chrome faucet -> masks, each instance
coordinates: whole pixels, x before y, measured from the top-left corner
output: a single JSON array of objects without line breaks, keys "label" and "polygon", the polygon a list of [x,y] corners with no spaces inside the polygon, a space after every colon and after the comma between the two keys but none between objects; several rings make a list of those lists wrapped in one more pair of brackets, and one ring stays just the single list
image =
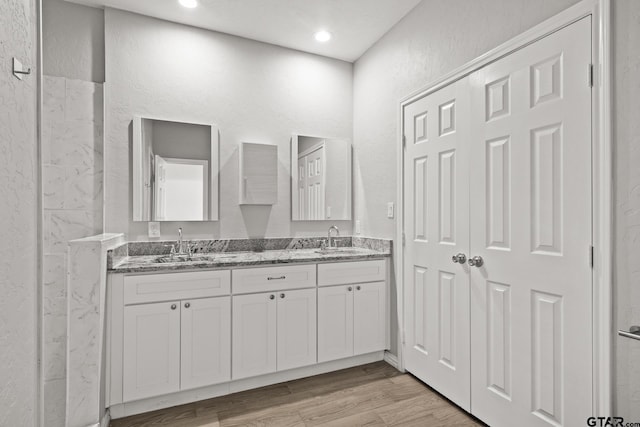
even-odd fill
[{"label": "chrome faucet", "polygon": [[336,237],[340,236],[339,235],[339,230],[337,226],[331,226],[328,230],[328,241],[327,239],[328,244],[328,248],[332,248],[336,247],[335,244],[335,239],[332,239],[332,231],[335,230],[336,232]]},{"label": "chrome faucet", "polygon": [[189,245],[187,245],[188,253],[185,249],[184,245],[182,231],[182,230],[181,226],[178,230],[177,250],[177,254],[187,254],[191,255],[191,251]]}]

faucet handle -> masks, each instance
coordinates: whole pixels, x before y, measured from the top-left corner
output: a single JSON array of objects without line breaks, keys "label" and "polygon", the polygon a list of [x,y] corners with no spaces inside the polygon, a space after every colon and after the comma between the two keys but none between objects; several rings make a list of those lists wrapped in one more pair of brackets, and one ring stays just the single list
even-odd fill
[{"label": "faucet handle", "polygon": [[327,247],[327,241],[326,239],[322,239],[320,242],[320,248],[321,250],[325,250]]}]

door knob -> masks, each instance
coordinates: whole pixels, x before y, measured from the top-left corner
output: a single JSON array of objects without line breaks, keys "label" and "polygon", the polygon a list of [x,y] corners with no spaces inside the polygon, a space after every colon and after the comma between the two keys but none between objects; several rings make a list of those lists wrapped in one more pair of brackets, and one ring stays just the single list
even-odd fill
[{"label": "door knob", "polygon": [[480,256],[474,256],[474,257],[469,259],[468,262],[470,266],[481,267],[484,263],[483,258]]},{"label": "door knob", "polygon": [[453,263],[457,263],[464,264],[466,261],[467,260],[466,255],[462,253],[458,253],[458,254],[452,256],[452,259]]}]

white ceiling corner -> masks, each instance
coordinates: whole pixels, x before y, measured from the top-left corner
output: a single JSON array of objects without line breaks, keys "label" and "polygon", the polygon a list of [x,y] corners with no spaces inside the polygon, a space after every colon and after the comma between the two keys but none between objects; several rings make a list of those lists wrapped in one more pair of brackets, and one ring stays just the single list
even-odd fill
[{"label": "white ceiling corner", "polygon": [[[199,6],[194,9],[186,9],[180,6],[177,0],[67,0],[95,7],[109,7],[225,33],[351,62],[356,60],[412,9],[422,0],[199,0]],[[321,28],[331,32],[333,36],[332,40],[326,43],[320,43],[314,40],[313,33]]]}]

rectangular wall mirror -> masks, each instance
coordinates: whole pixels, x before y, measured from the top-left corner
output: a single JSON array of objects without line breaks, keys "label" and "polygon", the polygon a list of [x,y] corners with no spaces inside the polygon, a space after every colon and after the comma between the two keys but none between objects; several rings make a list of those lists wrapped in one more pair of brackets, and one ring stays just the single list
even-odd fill
[{"label": "rectangular wall mirror", "polygon": [[292,221],[352,220],[352,150],[351,141],[347,139],[318,137],[301,135],[292,135],[291,143],[292,199]]},{"label": "rectangular wall mirror", "polygon": [[218,129],[215,125],[190,123],[139,117],[133,117],[133,221],[218,221],[218,204],[219,142]]}]

